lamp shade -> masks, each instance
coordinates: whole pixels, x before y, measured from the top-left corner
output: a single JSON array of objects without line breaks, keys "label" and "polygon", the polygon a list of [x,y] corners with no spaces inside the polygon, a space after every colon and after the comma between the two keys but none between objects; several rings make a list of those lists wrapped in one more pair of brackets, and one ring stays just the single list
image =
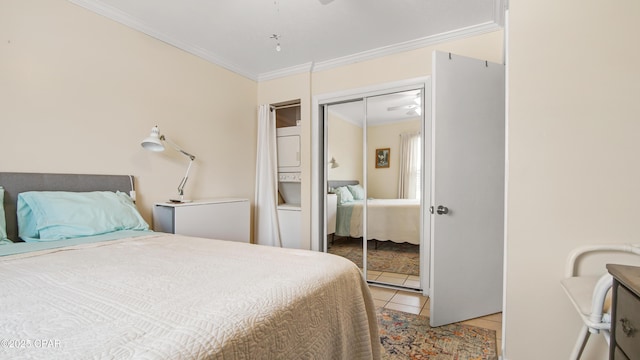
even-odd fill
[{"label": "lamp shade", "polygon": [[141,146],[146,149],[151,151],[158,152],[164,151],[164,146],[161,141],[159,130],[158,126],[153,126],[152,130],[150,135],[142,141]]}]

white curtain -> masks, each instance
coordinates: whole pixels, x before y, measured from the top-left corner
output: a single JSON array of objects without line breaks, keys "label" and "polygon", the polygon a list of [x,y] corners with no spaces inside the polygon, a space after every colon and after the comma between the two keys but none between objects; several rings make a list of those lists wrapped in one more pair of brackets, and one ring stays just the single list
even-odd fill
[{"label": "white curtain", "polygon": [[420,195],[420,191],[421,147],[421,132],[401,133],[399,175],[398,198],[405,199],[418,199]]},{"label": "white curtain", "polygon": [[278,191],[277,156],[276,130],[275,119],[275,111],[271,110],[269,105],[260,105],[259,109],[258,118],[257,160],[256,171],[255,205],[254,228],[255,241],[257,244],[282,247],[279,228],[277,207]]}]

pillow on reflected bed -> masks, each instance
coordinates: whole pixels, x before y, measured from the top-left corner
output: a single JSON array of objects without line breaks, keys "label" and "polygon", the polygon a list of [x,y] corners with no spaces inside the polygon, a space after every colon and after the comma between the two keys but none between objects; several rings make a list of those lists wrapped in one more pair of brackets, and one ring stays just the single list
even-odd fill
[{"label": "pillow on reflected bed", "polygon": [[337,196],[337,201],[338,205],[341,205],[350,202],[354,201],[353,195],[351,193],[346,186],[340,186],[342,187],[335,188],[334,191]]},{"label": "pillow on reflected bed", "polygon": [[92,192],[33,191],[18,194],[17,209],[17,215],[19,235],[24,241],[48,241],[104,234],[121,230],[148,230],[149,227],[137,210],[131,198],[123,192],[98,191]]},{"label": "pillow on reflected bed", "polygon": [[358,185],[347,185],[348,190],[350,191],[352,195],[354,200],[363,200],[364,198],[364,189],[361,185],[357,184]]}]

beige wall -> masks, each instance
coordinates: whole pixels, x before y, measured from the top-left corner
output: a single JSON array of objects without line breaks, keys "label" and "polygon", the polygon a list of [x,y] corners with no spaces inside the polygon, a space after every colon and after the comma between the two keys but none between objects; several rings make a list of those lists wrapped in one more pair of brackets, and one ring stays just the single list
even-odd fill
[{"label": "beige wall", "polygon": [[[421,119],[410,120],[375,126],[368,126],[367,131],[367,196],[375,198],[384,198],[389,199],[398,198],[398,192],[400,148],[400,133],[421,131]],[[390,148],[389,168],[375,168],[375,150],[379,148]]]},{"label": "beige wall", "polygon": [[188,197],[197,198],[229,196],[253,199],[256,143],[256,83],[166,44],[63,0],[3,0],[0,4],[0,124],[2,138],[0,145],[0,171],[134,174],[138,183],[138,205],[145,219],[151,223],[152,203],[172,197],[186,169],[187,159],[169,148],[163,153],[151,153],[141,148],[140,141],[147,136],[154,125],[159,125],[163,133],[197,157],[186,191]]},{"label": "beige wall", "polygon": [[363,181],[363,131],[362,127],[346,121],[336,115],[330,114],[327,135],[327,152],[329,161],[334,156],[340,167],[328,169],[328,180],[358,180],[362,185]]},{"label": "beige wall", "polygon": [[[574,0],[560,2],[548,0],[532,1],[514,0],[510,2],[509,61],[509,105],[508,152],[510,157],[508,195],[508,229],[506,305],[506,358],[512,360],[541,359],[567,359],[578,334],[580,320],[559,286],[568,252],[579,245],[599,243],[640,242],[640,167],[638,158],[640,153],[640,46],[640,3],[632,0],[587,2]],[[592,341],[601,345],[600,352],[589,349],[585,359],[605,359],[602,336],[592,336]]]}]

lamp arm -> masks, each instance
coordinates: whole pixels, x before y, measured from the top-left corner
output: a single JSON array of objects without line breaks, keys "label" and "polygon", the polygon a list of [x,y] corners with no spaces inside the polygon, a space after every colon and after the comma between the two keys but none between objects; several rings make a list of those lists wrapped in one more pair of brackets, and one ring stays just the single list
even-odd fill
[{"label": "lamp arm", "polygon": [[188,179],[188,175],[194,160],[192,159],[191,159],[187,168],[185,175],[180,183],[178,187],[178,192],[180,196],[180,201],[183,201],[184,199],[184,188]]},{"label": "lamp arm", "polygon": [[161,135],[159,139],[168,143],[177,151],[190,158],[191,162],[195,160],[195,156],[187,152],[180,147],[176,144],[167,138],[166,139],[165,135]]},{"label": "lamp arm", "polygon": [[183,178],[179,184],[177,188],[180,198],[181,203],[184,199],[184,188],[187,182],[189,173],[192,165],[195,159],[195,156],[187,152],[170,140],[163,135],[161,135],[159,139],[168,143],[177,151],[186,156],[190,159],[186,172]]}]

